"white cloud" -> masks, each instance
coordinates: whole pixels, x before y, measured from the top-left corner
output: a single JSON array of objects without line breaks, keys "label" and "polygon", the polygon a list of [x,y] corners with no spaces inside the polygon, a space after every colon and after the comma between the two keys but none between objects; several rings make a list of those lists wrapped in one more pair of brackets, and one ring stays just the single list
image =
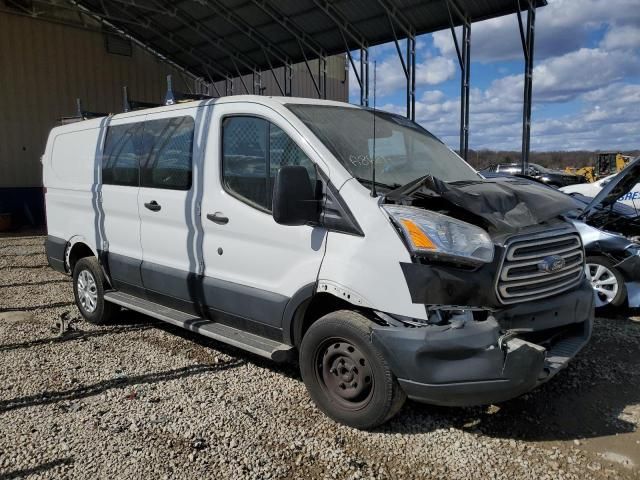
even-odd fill
[{"label": "white cloud", "polygon": [[[406,78],[400,61],[395,55],[391,55],[377,62],[376,85],[377,95],[383,97],[405,88],[406,84]],[[423,62],[416,63],[416,87],[420,87],[440,84],[452,78],[456,73],[455,63],[451,60],[440,56],[428,58]],[[359,94],[359,88],[353,72],[350,72],[350,87],[355,81],[356,89],[350,92]],[[370,65],[370,88],[373,89],[373,71],[374,65],[372,61]],[[372,89],[370,94],[373,95]]]},{"label": "white cloud", "polygon": [[[619,149],[634,149],[640,147],[640,128],[637,123],[640,110],[640,84],[614,83],[582,94],[578,98],[585,106],[576,113],[563,115],[557,118],[540,118],[534,109],[532,128],[532,149],[537,150]],[[471,92],[470,121],[470,143],[472,148],[479,149],[483,148],[511,150],[519,150],[521,145],[522,101],[501,104],[496,98],[488,96],[487,91],[476,90]],[[429,91],[422,95],[416,105],[416,119],[427,128],[455,148],[459,142],[459,99],[442,96],[436,91]],[[383,108],[403,114],[403,109],[394,110],[387,104]]]},{"label": "white cloud", "polygon": [[[610,27],[606,33],[605,36],[600,44],[600,47],[607,50],[622,49],[632,49],[640,47],[640,26],[636,25],[626,25],[628,26],[614,27]],[[636,8],[640,9],[640,5]]]},{"label": "white cloud", "polygon": [[594,105],[588,103],[583,110],[574,115],[565,115],[559,118],[541,120],[533,123],[532,132],[534,148],[571,150],[576,149],[637,149],[640,145],[640,130],[638,126],[637,114],[640,110],[640,85],[630,84],[613,84],[584,95],[583,99],[597,99],[598,103]]},{"label": "white cloud", "polygon": [[[563,102],[571,100],[582,94],[618,81],[626,77],[640,74],[640,61],[637,56],[621,52],[608,52],[599,48],[591,49],[583,48],[564,55],[546,60],[534,68],[533,79],[533,94],[534,102]],[[505,102],[521,102],[523,92],[523,75],[510,75],[493,81],[486,93],[487,98],[498,98]]]},{"label": "white cloud", "polygon": [[438,102],[442,101],[445,97],[445,95],[442,91],[438,90],[428,90],[423,93],[421,100],[424,102],[431,103]]},{"label": "white cloud", "polygon": [[456,73],[456,67],[453,60],[440,56],[426,60],[426,62],[416,64],[416,85],[436,85],[452,78]]},{"label": "white cloud", "polygon": [[[637,0],[552,0],[547,6],[537,10],[536,19],[535,59],[540,60],[573,51],[585,45],[587,37],[596,28],[603,25],[611,25],[612,32],[626,27],[635,28],[636,34],[640,23],[640,9]],[[516,15],[510,15],[472,24],[471,34],[471,52],[473,61],[488,62],[506,60],[522,60],[523,54]],[[443,30],[434,34],[434,44],[443,56],[455,57],[455,50],[450,30]],[[523,23],[527,15],[523,14]],[[618,38],[618,33],[611,33]]]}]

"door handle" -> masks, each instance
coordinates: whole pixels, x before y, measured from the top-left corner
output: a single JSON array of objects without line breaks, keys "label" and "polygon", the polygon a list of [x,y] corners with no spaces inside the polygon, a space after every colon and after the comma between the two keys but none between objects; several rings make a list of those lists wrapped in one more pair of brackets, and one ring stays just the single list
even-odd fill
[{"label": "door handle", "polygon": [[146,203],[144,203],[144,206],[148,209],[152,211],[156,212],[161,210],[161,205],[159,204],[154,200],[153,201]]},{"label": "door handle", "polygon": [[220,212],[215,212],[217,213],[211,214],[212,213],[207,214],[207,219],[221,225],[227,224],[229,221],[228,217],[222,216],[224,215]]}]

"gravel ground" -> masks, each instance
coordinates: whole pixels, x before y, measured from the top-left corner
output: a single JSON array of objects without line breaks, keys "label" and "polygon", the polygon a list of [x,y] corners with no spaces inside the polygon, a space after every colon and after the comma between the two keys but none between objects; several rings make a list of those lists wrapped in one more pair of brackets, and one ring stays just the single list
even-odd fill
[{"label": "gravel ground", "polygon": [[309,399],[296,367],[279,365],[125,310],[114,325],[97,327],[77,319],[67,334],[59,337],[52,327],[63,312],[80,317],[72,301],[72,288],[68,278],[47,268],[42,237],[0,238],[0,478],[88,478],[338,478],[569,479],[640,478],[640,359],[639,352],[640,324],[639,312],[597,319],[592,342],[566,370],[534,392],[503,404],[473,408],[440,408],[408,402],[396,418],[375,432],[363,432],[340,426],[323,416]]}]

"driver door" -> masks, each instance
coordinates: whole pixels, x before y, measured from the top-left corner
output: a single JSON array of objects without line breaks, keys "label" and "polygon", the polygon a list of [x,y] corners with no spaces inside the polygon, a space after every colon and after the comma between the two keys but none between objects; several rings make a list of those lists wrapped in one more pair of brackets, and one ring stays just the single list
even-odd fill
[{"label": "driver door", "polygon": [[204,171],[204,189],[202,205],[204,273],[203,287],[206,304],[213,318],[270,336],[281,335],[283,313],[287,302],[300,290],[314,288],[325,250],[327,231],[324,227],[302,226],[285,226],[275,223],[271,213],[271,200],[274,180],[279,168],[285,165],[302,165],[306,167],[313,182],[317,177],[316,168],[322,168],[327,175],[329,171],[299,133],[282,117],[269,108],[252,104],[231,103],[215,106],[213,115]]}]

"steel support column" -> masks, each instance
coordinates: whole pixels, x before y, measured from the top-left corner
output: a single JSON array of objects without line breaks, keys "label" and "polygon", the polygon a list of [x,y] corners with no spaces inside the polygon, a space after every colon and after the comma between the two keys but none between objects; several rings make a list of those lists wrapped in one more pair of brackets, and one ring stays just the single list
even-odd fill
[{"label": "steel support column", "polygon": [[470,48],[471,24],[466,21],[463,25],[463,30],[462,34],[463,40],[463,51],[462,53],[464,66],[461,72],[461,92],[460,149],[460,155],[466,160],[468,156],[469,140],[469,114],[470,92]]},{"label": "steel support column", "polygon": [[284,73],[285,85],[285,96],[293,96],[292,88],[293,82],[293,66],[290,64],[286,64],[283,69]]},{"label": "steel support column", "polygon": [[[406,117],[415,120],[415,105],[416,51],[416,30],[409,20],[405,17],[400,8],[395,3],[388,0],[377,0],[379,5],[385,10],[391,29],[396,47],[403,69],[406,79]],[[406,38],[406,61],[403,57],[399,46],[398,37],[396,34],[394,24],[398,26]]]},{"label": "steel support column", "polygon": [[403,57],[398,38],[394,25],[394,18],[388,12],[387,16],[389,24],[393,37],[394,43],[406,80],[406,117],[415,121],[415,56],[416,52],[415,43],[415,36],[411,31],[405,32],[407,36],[406,41],[406,57]]},{"label": "steel support column", "polygon": [[520,5],[520,1],[516,0],[517,4],[517,14],[520,33],[525,62],[524,75],[523,100],[522,142],[522,158],[521,173],[526,174],[528,170],[530,151],[531,123],[532,99],[533,66],[534,48],[535,20],[535,5],[529,0],[527,0],[527,14],[526,31],[524,30]]},{"label": "steel support column", "polygon": [[360,70],[361,88],[360,103],[362,106],[369,107],[369,52],[368,48],[360,48]]},{"label": "steel support column", "polygon": [[[469,107],[470,99],[471,41],[471,22],[453,0],[447,0],[446,4],[449,18],[450,28],[461,72],[460,95],[460,119],[459,142],[459,154],[466,160],[468,156],[469,140]],[[461,47],[455,30],[455,23],[452,13],[452,9],[462,24],[462,45]]]},{"label": "steel support column", "polygon": [[409,118],[415,121],[415,100],[416,78],[416,42],[415,35],[413,35],[407,39],[407,43],[409,51],[408,56],[409,69],[410,81],[409,87],[410,91],[410,113]]},{"label": "steel support column", "polygon": [[326,55],[318,59],[319,82],[320,88],[320,98],[325,99],[328,97],[326,96],[327,90],[326,86],[327,80],[327,60]]}]

